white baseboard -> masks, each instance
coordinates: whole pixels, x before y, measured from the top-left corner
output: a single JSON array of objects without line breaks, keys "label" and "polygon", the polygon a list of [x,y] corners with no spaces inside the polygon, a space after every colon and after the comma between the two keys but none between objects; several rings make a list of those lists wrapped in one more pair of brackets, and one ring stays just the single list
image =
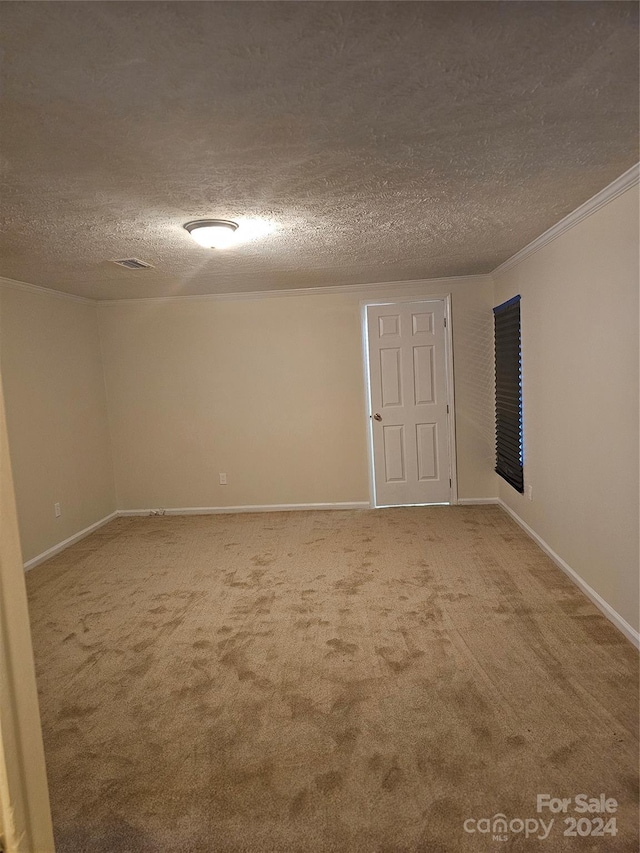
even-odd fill
[{"label": "white baseboard", "polygon": [[118,516],[118,512],[114,511],[112,513],[48,549],[40,554],[24,563],[24,570],[27,571],[64,550],[75,543],[88,536]]},{"label": "white baseboard", "polygon": [[122,517],[135,516],[148,516],[154,513],[162,515],[197,515],[270,512],[299,511],[371,509],[369,502],[338,502],[334,503],[279,504],[269,505],[252,505],[209,507],[196,507],[148,509],[119,510],[117,514]]},{"label": "white baseboard", "polygon": [[154,512],[165,515],[201,515],[231,513],[244,513],[313,510],[338,510],[371,509],[369,502],[337,502],[335,503],[322,503],[243,506],[219,507],[196,507],[156,509],[119,510],[112,513],[64,540],[24,563],[24,570],[27,571],[57,554],[86,537],[117,517],[136,516],[149,516]]},{"label": "white baseboard", "polygon": [[496,497],[491,498],[459,498],[457,502],[458,505],[480,505],[499,504],[500,500]]},{"label": "white baseboard", "polygon": [[572,568],[519,516],[500,498],[497,502],[513,519],[579,588],[612,623],[619,630],[627,637],[636,648],[640,648],[640,634],[619,614]]}]

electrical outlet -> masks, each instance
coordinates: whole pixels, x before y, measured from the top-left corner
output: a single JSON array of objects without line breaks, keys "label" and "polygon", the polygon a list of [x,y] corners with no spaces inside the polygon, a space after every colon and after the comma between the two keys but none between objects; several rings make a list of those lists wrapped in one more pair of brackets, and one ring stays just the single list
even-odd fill
[{"label": "electrical outlet", "polygon": [[61,505],[59,502],[55,502],[57,503],[54,503],[54,513],[56,518],[59,518],[61,515]]},{"label": "electrical outlet", "polygon": [[529,501],[533,501],[533,487],[530,483],[527,488],[527,496]]},{"label": "electrical outlet", "polygon": [[227,474],[225,473],[220,473],[219,476],[219,484],[222,485],[227,485]]}]

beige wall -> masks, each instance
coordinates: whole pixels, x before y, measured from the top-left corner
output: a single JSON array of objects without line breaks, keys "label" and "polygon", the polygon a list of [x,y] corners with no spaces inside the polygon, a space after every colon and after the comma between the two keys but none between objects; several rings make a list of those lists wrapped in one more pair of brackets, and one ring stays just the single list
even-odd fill
[{"label": "beige wall", "polygon": [[[6,401],[7,421],[23,555],[26,562],[114,511],[115,499],[103,373],[95,305],[1,284],[0,289],[0,361]],[[62,516],[54,518],[54,502],[61,503]]]},{"label": "beige wall", "polygon": [[500,497],[632,626],[638,630],[639,518],[638,495],[638,186],[629,190],[496,279],[496,304],[521,293],[525,466],[525,485],[533,485],[532,503],[500,480]]},{"label": "beige wall", "polygon": [[[114,452],[118,508],[124,509],[231,506],[369,501],[365,398],[361,336],[361,302],[367,295],[378,299],[389,295],[388,286],[364,293],[284,296],[258,299],[123,302],[98,306]],[[492,457],[493,431],[491,361],[491,322],[492,286],[489,279],[393,288],[397,297],[453,294],[459,481],[461,497],[485,497],[497,494]],[[218,485],[218,472],[227,472],[228,486]]]}]

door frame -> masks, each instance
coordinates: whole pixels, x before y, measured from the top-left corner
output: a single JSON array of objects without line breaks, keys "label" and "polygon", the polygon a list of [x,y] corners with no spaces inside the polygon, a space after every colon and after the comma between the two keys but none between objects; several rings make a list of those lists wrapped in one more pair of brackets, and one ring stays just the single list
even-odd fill
[{"label": "door frame", "polygon": [[25,581],[6,428],[2,384],[0,375],[0,515],[1,519],[0,556],[0,831],[7,853],[54,853],[55,849],[48,790]]},{"label": "door frame", "polygon": [[458,505],[457,464],[457,452],[455,422],[455,404],[453,354],[452,305],[451,292],[445,295],[431,296],[408,296],[360,300],[362,344],[365,390],[365,414],[367,427],[367,442],[369,493],[370,508],[378,508],[376,500],[373,443],[373,426],[371,418],[371,387],[369,367],[369,357],[367,307],[374,306],[393,305],[414,302],[440,302],[444,303],[445,329],[445,373],[447,400],[449,411],[447,435],[449,448],[449,476],[451,481],[449,505]]}]

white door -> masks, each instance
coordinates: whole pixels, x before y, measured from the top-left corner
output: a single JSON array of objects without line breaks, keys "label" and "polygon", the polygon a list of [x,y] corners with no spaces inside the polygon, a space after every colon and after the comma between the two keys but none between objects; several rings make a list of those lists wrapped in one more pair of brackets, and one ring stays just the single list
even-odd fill
[{"label": "white door", "polygon": [[447,392],[445,305],[443,300],[367,306],[367,324],[375,502],[376,506],[438,503],[451,502],[451,476],[449,437],[449,404]]}]

